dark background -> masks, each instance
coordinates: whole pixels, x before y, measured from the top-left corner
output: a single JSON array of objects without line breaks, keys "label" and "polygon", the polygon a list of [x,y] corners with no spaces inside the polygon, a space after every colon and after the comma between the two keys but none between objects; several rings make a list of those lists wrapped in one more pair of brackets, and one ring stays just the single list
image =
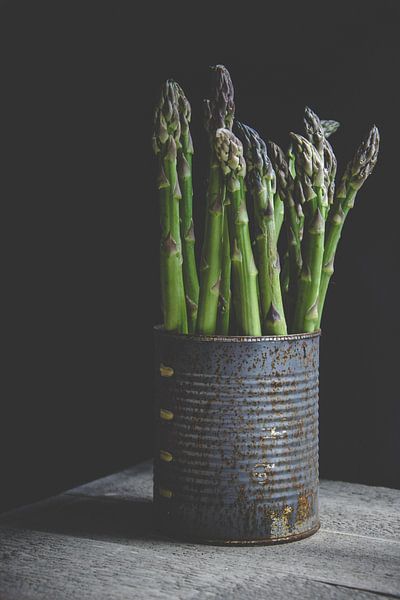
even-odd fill
[{"label": "dark background", "polygon": [[286,146],[288,130],[300,130],[304,105],[309,105],[324,118],[337,118],[343,125],[332,140],[342,169],[372,123],[379,125],[382,141],[380,158],[375,172],[360,193],[346,226],[328,299],[323,326],[320,405],[321,477],[400,488],[398,363],[399,305],[397,293],[399,208],[399,2],[385,0],[368,7],[362,2],[322,3],[292,2],[279,7],[269,2],[218,4],[157,4],[116,1],[11,1],[0,3],[0,183],[3,241],[3,372],[0,501],[2,508],[39,498],[137,462],[152,453],[152,325],[160,320],[158,274],[158,220],[151,144],[152,112],[161,82],[169,76],[179,80],[193,106],[193,132],[196,146],[197,232],[200,239],[206,140],[201,121],[201,100],[209,94],[211,64],[224,63],[230,69],[235,86],[238,118],[258,128],[261,134]]}]

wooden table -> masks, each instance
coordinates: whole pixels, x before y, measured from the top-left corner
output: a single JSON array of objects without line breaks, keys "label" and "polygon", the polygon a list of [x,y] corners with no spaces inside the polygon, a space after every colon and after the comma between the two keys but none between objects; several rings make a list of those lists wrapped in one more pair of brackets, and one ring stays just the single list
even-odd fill
[{"label": "wooden table", "polygon": [[320,503],[322,522],[321,530],[311,538],[290,544],[255,547],[216,547],[170,541],[159,536],[152,528],[152,482],[151,463],[147,462],[124,471],[82,486],[50,499],[3,515],[0,520],[0,600],[64,600],[196,599],[230,600],[245,599],[288,599],[295,597],[306,599],[348,599],[400,598],[400,491],[339,482],[321,481]]}]

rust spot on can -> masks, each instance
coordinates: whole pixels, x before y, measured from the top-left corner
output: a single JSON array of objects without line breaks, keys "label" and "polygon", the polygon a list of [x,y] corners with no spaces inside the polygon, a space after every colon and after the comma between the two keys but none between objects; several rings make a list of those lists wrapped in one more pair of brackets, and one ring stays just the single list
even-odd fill
[{"label": "rust spot on can", "polygon": [[294,510],[292,506],[290,506],[286,505],[283,509],[282,513],[282,517],[284,524],[288,530],[291,526],[290,520]]},{"label": "rust spot on can", "polygon": [[274,543],[299,539],[315,532],[319,528],[318,507],[318,387],[319,333],[276,337],[241,337],[199,336],[170,334],[156,327],[156,364],[162,376],[156,378],[156,411],[157,415],[154,475],[154,502],[156,519],[160,529],[169,536],[200,541],[225,544],[245,544]]},{"label": "rust spot on can", "polygon": [[309,498],[307,494],[300,493],[298,497],[297,509],[297,513],[296,520],[298,524],[300,524],[310,517],[311,508]]}]

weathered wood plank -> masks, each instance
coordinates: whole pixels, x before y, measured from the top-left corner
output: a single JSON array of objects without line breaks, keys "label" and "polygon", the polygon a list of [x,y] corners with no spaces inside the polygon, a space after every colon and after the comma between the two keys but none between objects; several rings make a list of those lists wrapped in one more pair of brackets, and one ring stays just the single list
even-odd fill
[{"label": "weathered wood plank", "polygon": [[87,600],[144,598],[149,600],[163,598],[224,600],[228,599],[272,597],[278,600],[300,594],[306,598],[371,600],[382,596],[400,598],[400,566],[399,505],[400,491],[334,482],[321,482],[321,508],[323,529],[313,537],[296,543],[272,547],[236,548],[204,546],[167,540],[154,531],[151,495],[153,490],[150,462],[72,490],[66,494],[0,517],[0,600]]},{"label": "weathered wood plank", "polygon": [[11,593],[18,593],[20,600],[35,599],[110,598],[120,599],[139,598],[213,598],[223,595],[228,596],[242,587],[268,587],[270,581],[280,575],[305,578],[317,582],[399,597],[400,544],[391,541],[370,539],[322,532],[307,540],[285,546],[240,548],[202,546],[141,537],[116,536],[103,540],[59,533],[20,529],[2,529],[1,536],[2,560],[0,566],[0,597],[5,600],[12,597]]},{"label": "weathered wood plank", "polygon": [[320,512],[322,528],[349,534],[361,535],[396,540],[400,540],[400,491],[394,489],[331,481],[320,481]]},{"label": "weathered wood plank", "polygon": [[268,583],[257,583],[252,580],[244,582],[228,592],[217,593],[213,600],[260,600],[270,598],[274,600],[289,600],[293,598],[299,598],[309,600],[380,600],[384,597],[389,598],[390,596],[364,591],[349,587],[339,586],[335,584],[323,583],[291,575],[284,575],[278,574],[268,579]]}]

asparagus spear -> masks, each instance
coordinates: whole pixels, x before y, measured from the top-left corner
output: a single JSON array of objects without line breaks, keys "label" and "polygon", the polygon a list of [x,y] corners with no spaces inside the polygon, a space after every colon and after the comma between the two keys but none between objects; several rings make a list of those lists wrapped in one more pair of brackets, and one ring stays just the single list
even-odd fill
[{"label": "asparagus spear", "polygon": [[327,232],[323,258],[323,263],[318,302],[318,320],[317,325],[320,325],[326,294],[330,279],[334,271],[334,261],[337,248],[341,235],[345,220],[351,208],[353,208],[357,193],[373,170],[377,161],[380,139],[379,132],[376,126],[373,126],[357,150],[353,158],[348,164],[340,184],[330,216],[327,228]]},{"label": "asparagus spear", "polygon": [[321,123],[324,133],[326,139],[336,132],[339,127],[340,127],[340,123],[334,120],[321,120]]},{"label": "asparagus spear", "polygon": [[325,138],[324,143],[324,166],[325,186],[327,191],[328,201],[328,205],[331,206],[334,200],[335,186],[335,180],[337,169],[337,161],[331,145]]},{"label": "asparagus spear", "polygon": [[279,335],[287,335],[287,330],[284,312],[280,282],[280,268],[274,211],[274,191],[276,191],[276,177],[270,160],[268,156],[266,144],[255,130],[241,123],[237,123],[239,133],[243,144],[247,170],[246,183],[254,202],[254,210],[256,226],[256,242],[259,277],[259,288],[260,292],[262,329],[264,334]]},{"label": "asparagus spear", "polygon": [[221,278],[217,317],[217,334],[222,335],[228,335],[229,331],[230,323],[231,295],[231,258],[228,221],[228,213],[226,209],[224,211],[223,235],[222,248],[222,259]]},{"label": "asparagus spear", "polygon": [[[340,123],[334,120],[320,120],[314,112],[310,108],[306,107],[305,112],[305,119],[306,131],[308,138],[317,148],[320,152],[323,149],[320,147],[321,141],[321,134],[326,138],[336,132],[340,125]],[[288,160],[290,172],[294,180],[296,175],[295,164],[295,157],[292,144],[288,148]]]},{"label": "asparagus spear", "polygon": [[252,252],[248,222],[244,181],[246,166],[243,156],[243,148],[239,139],[228,129],[220,128],[216,133],[215,150],[227,183],[227,206],[229,214],[229,230],[231,245],[231,254],[235,313],[240,334],[257,336],[261,335],[261,326],[258,301],[257,278],[257,270]]},{"label": "asparagus spear", "polygon": [[[278,241],[285,216],[285,206],[284,199],[289,178],[288,172],[281,172],[276,173],[275,182],[275,189],[273,196],[274,215],[276,240]],[[265,142],[260,137],[258,133],[254,130],[237,122],[239,132],[243,137],[244,133],[239,130],[241,126],[249,130],[250,136],[248,143],[251,143],[251,136],[255,136],[259,141],[258,143],[262,144],[263,148],[265,147],[265,154],[268,161],[270,160]],[[246,145],[243,138],[241,138],[244,145],[246,162],[247,162],[246,153]],[[286,162],[282,152],[282,160]],[[271,164],[271,169],[275,170],[273,166]],[[271,142],[267,143],[271,145]]]},{"label": "asparagus spear", "polygon": [[305,219],[303,211],[302,206],[301,204],[296,204],[296,209],[298,220],[299,238],[301,243],[303,239],[304,229],[304,221]]},{"label": "asparagus spear", "polygon": [[293,180],[296,178],[295,157],[295,155],[293,151],[293,146],[294,145],[290,144],[287,153],[287,160],[288,164],[289,172]]},{"label": "asparagus spear", "polygon": [[324,144],[325,136],[323,127],[319,118],[314,111],[307,107],[305,109],[304,121],[306,133],[308,139],[314,146],[318,152],[323,162],[324,152]]},{"label": "asparagus spear", "polygon": [[194,333],[197,319],[199,290],[199,284],[196,265],[195,250],[195,242],[193,218],[193,194],[192,169],[193,145],[189,125],[191,118],[191,107],[181,87],[175,82],[177,96],[181,130],[180,145],[178,152],[178,174],[180,187],[182,194],[182,199],[180,203],[180,216],[183,262],[183,274],[189,333]]},{"label": "asparagus spear", "polygon": [[225,181],[215,151],[215,141],[216,131],[220,128],[232,129],[235,108],[234,101],[234,91],[229,73],[223,65],[218,65],[213,68],[215,75],[215,89],[213,99],[205,101],[205,125],[209,135],[210,147],[210,169],[207,193],[207,207],[204,238],[200,271],[200,290],[198,316],[196,329],[199,334],[214,334],[216,330],[218,306],[224,306],[220,296],[221,289],[225,288],[225,281],[221,288],[222,269],[226,275],[229,271],[229,266],[222,267],[222,255],[225,189]]},{"label": "asparagus spear", "polygon": [[300,275],[293,324],[293,333],[313,332],[318,322],[318,295],[320,283],[324,244],[325,223],[324,216],[328,206],[326,191],[324,184],[324,171],[321,156],[311,143],[303,137],[292,133],[291,136],[295,144],[296,166],[296,172],[305,202],[304,244],[305,242],[304,261]]},{"label": "asparagus spear", "polygon": [[290,281],[289,276],[290,276],[289,265],[289,252],[290,251],[286,250],[283,257],[283,265],[281,271],[280,277],[280,281],[282,293],[284,300],[284,305],[286,309],[285,312],[287,312],[287,302],[286,300],[289,294],[289,285]]},{"label": "asparagus spear", "polygon": [[162,86],[160,101],[155,111],[153,139],[153,148],[158,158],[159,175],[158,180],[161,222],[160,267],[162,304],[164,317],[164,326],[166,330],[182,333],[188,333],[187,319],[182,271],[182,252],[180,230],[179,207],[181,196],[177,174],[177,149],[180,144],[181,129],[179,116],[177,92],[175,82],[169,80]]},{"label": "asparagus spear", "polygon": [[278,241],[283,223],[284,219],[284,203],[279,193],[275,190],[274,197],[274,216],[275,224],[276,240]]},{"label": "asparagus spear", "polygon": [[284,154],[280,147],[272,142],[268,142],[269,155],[276,174],[277,190],[285,205],[285,219],[288,247],[288,270],[284,269],[287,274],[288,271],[287,280],[283,288],[285,292],[285,304],[286,318],[291,322],[291,315],[293,311],[297,290],[298,280],[302,266],[301,243],[301,221],[299,218],[299,205],[296,206],[294,192],[294,182],[290,172],[289,166]]},{"label": "asparagus spear", "polygon": [[333,203],[335,184],[335,179],[337,167],[337,162],[332,147],[326,138],[334,132],[338,128],[339,124],[335,121],[324,121],[325,127],[322,123],[319,118],[310,108],[306,107],[304,122],[308,139],[316,148],[322,160],[325,174],[325,186],[328,196],[328,204],[323,215],[326,220],[330,205]]}]

